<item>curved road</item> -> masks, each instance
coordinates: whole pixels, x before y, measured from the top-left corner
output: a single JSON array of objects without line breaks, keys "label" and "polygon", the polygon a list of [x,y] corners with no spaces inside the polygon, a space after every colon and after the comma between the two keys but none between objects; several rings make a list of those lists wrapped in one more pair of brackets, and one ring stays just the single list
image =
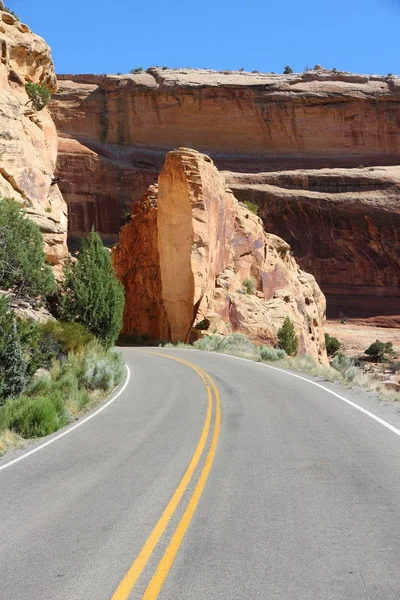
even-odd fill
[{"label": "curved road", "polygon": [[[133,376],[125,391],[102,412],[45,448],[0,471],[0,600],[123,600],[130,599],[193,600],[399,600],[400,594],[400,435],[328,392],[300,378],[260,365],[220,355],[188,351],[123,349]],[[347,391],[335,390],[400,430],[400,417],[396,412]],[[0,460],[0,470],[11,458]]]}]

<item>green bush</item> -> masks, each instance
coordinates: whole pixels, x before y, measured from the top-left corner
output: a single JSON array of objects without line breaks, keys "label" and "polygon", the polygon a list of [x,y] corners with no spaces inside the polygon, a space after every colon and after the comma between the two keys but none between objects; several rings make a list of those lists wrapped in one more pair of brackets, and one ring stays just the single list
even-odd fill
[{"label": "green bush", "polygon": [[45,264],[45,255],[43,251],[43,238],[38,226],[23,215],[17,203],[10,199],[0,199],[0,288],[12,291],[19,295],[33,298],[49,295],[55,291],[55,280],[50,266]]},{"label": "green bush", "polygon": [[286,66],[285,66],[284,70],[284,74],[291,74],[293,73],[293,69],[288,65]]},{"label": "green bush", "polygon": [[38,84],[31,82],[25,83],[25,89],[31,103],[36,111],[40,111],[46,107],[51,97],[52,93],[45,85]]},{"label": "green bush", "polygon": [[115,342],[122,328],[124,301],[124,291],[122,285],[115,275],[110,253],[103,245],[101,239],[97,233],[92,231],[88,238],[82,241],[81,249],[76,264],[68,263],[64,272],[65,278],[61,291],[60,311],[61,320],[71,322],[77,322],[84,326],[88,331],[100,339],[106,347],[111,347]]},{"label": "green bush", "polygon": [[242,203],[248,210],[257,215],[259,214],[259,207],[255,204],[249,201],[243,201]]},{"label": "green bush", "polygon": [[329,335],[328,333],[325,333],[325,340],[326,348],[328,356],[333,356],[340,350],[341,346],[341,344],[337,338]]},{"label": "green bush", "polygon": [[255,283],[254,285],[254,280],[250,278],[248,278],[243,281],[243,286],[245,287],[247,295],[248,294],[252,294],[254,293]]},{"label": "green bush", "polygon": [[354,360],[350,358],[345,356],[342,352],[338,352],[335,356],[331,364],[331,366],[343,375],[350,368],[354,366]]},{"label": "green bush", "polygon": [[77,353],[85,349],[89,344],[95,340],[95,336],[87,331],[84,326],[75,322],[49,321],[41,326],[43,333],[59,344],[63,353],[73,352]]},{"label": "green bush", "polygon": [[288,315],[284,321],[283,326],[278,330],[277,337],[277,344],[279,348],[285,351],[287,355],[292,356],[297,354],[298,348],[298,337],[296,334],[294,324]]},{"label": "green bush", "polygon": [[396,355],[394,351],[392,342],[382,342],[377,340],[373,343],[366,349],[365,354],[369,355],[378,362],[383,362]]},{"label": "green bush", "polygon": [[19,336],[13,311],[10,310],[7,299],[4,296],[0,298],[0,406],[5,400],[11,396],[19,396],[25,388],[26,382],[26,378],[27,362],[24,356]]},{"label": "green bush", "polygon": [[35,373],[40,368],[48,369],[55,358],[60,358],[62,354],[63,348],[61,342],[47,331],[47,324],[39,323],[27,320],[18,320],[17,325],[18,333],[21,341],[21,345],[27,362],[27,376],[29,380]]},{"label": "green bush", "polygon": [[141,67],[137,67],[139,68],[135,68],[130,70],[130,74],[134,74],[141,73],[143,72],[143,68]]},{"label": "green bush", "polygon": [[266,346],[262,346],[260,350],[260,352],[261,360],[269,362],[270,361],[274,361],[281,360],[287,357],[286,353],[283,349],[270,347]]},{"label": "green bush", "polygon": [[26,438],[45,436],[55,431],[68,422],[63,400],[60,392],[54,392],[44,397],[31,397],[21,396],[20,398],[8,400],[0,412],[0,430],[4,429],[8,429]]}]

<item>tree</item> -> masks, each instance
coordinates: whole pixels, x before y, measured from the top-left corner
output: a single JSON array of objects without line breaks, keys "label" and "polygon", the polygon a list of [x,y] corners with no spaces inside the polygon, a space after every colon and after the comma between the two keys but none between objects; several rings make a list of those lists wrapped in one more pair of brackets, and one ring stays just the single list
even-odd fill
[{"label": "tree", "polygon": [[43,238],[38,226],[24,215],[14,200],[0,198],[0,288],[12,291],[18,295],[33,298],[50,295],[55,292],[55,282],[53,273],[49,265],[45,265],[45,255],[43,249]]},{"label": "tree", "polygon": [[13,311],[10,309],[6,296],[0,297],[0,406],[7,398],[19,396],[22,392],[26,383],[26,375],[27,363],[24,357]]},{"label": "tree", "polygon": [[290,356],[296,355],[298,350],[298,337],[296,334],[294,324],[288,315],[284,321],[283,325],[278,331],[277,337],[278,339],[278,347],[284,350]]},{"label": "tree", "polygon": [[122,284],[115,276],[110,253],[104,246],[99,235],[93,229],[88,238],[82,241],[80,252],[76,264],[68,263],[64,270],[65,278],[61,289],[60,316],[63,321],[75,321],[82,325],[91,333],[98,337],[106,347],[111,347],[115,342],[120,332],[122,325],[124,302],[124,292]]},{"label": "tree", "polygon": [[25,86],[25,90],[29,97],[29,102],[31,102],[36,111],[40,111],[47,106],[52,94],[51,90],[44,85],[36,84],[32,82],[28,82]]},{"label": "tree", "polygon": [[382,342],[377,340],[366,349],[365,353],[370,356],[378,362],[383,362],[396,355],[395,354],[392,342]]},{"label": "tree", "polygon": [[326,348],[328,356],[333,356],[340,350],[341,346],[341,344],[337,338],[326,333],[325,334],[325,340]]},{"label": "tree", "polygon": [[284,74],[291,74],[293,73],[293,69],[288,65],[286,66],[285,66],[284,70]]}]

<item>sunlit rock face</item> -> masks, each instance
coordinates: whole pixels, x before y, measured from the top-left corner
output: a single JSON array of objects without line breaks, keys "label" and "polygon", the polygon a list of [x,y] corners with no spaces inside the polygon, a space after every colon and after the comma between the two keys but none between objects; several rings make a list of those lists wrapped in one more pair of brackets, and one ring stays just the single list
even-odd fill
[{"label": "sunlit rock face", "polygon": [[[118,245],[113,250],[114,266],[126,289],[124,333],[132,335],[146,334],[173,341],[186,340],[205,331],[225,334],[235,331],[241,331],[257,342],[275,343],[278,330],[287,315],[291,317],[299,334],[300,352],[311,354],[320,362],[326,362],[323,328],[325,317],[325,299],[313,276],[302,271],[293,257],[288,244],[276,236],[265,232],[261,219],[241,205],[227,187],[225,180],[209,157],[194,150],[182,148],[168,153],[156,187],[152,186],[135,206],[130,222],[121,229]],[[251,282],[248,294],[243,284],[247,279]]]},{"label": "sunlit rock face", "polygon": [[115,242],[126,213],[158,177],[167,152],[179,146],[193,147],[211,156],[238,198],[257,201],[266,230],[283,238],[290,244],[301,267],[315,275],[328,300],[328,313],[349,315],[400,314],[398,223],[398,176],[396,167],[380,169],[376,167],[400,164],[400,78],[367,76],[321,70],[289,75],[152,68],[148,72],[121,76],[59,75],[59,88],[50,105],[60,138],[58,166],[61,188],[68,203],[70,237],[79,237],[89,231],[93,223],[107,242]]},{"label": "sunlit rock face", "polygon": [[54,175],[58,143],[56,129],[49,112],[46,108],[38,112],[33,110],[25,90],[25,83],[30,82],[43,84],[55,92],[56,80],[50,49],[43,39],[31,32],[28,26],[20,23],[13,15],[0,9],[0,43],[1,47],[0,80],[0,195],[4,197],[12,197],[25,207],[28,216],[38,224],[43,234],[47,260],[53,265],[56,275],[61,273],[63,263],[67,255],[67,206],[55,181]]}]

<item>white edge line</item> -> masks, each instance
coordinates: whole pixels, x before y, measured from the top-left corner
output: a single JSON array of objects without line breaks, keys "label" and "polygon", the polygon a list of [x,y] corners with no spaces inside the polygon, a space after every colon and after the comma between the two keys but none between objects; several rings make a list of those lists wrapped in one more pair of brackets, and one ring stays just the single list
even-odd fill
[{"label": "white edge line", "polygon": [[0,471],[5,469],[34,454],[62,438],[86,423],[104,410],[122,394],[126,388],[130,380],[131,374],[129,367],[125,364],[127,372],[127,377],[123,386],[114,397],[113,397],[97,410],[71,427],[65,430],[60,434],[54,437],[46,442],[16,458],[8,462],[2,466],[0,466]]},{"label": "white edge line", "polygon": [[[302,376],[280,368],[261,362],[253,361],[253,360],[218,352],[199,351],[202,352],[206,352],[209,354],[216,354],[248,362],[281,372],[292,377],[300,379],[320,388],[358,410],[385,427],[400,437],[400,430],[384,420],[350,400],[319,383]],[[176,350],[185,350],[183,349],[176,348]],[[172,348],[168,348],[169,351]],[[192,351],[197,349],[189,350]]]}]

